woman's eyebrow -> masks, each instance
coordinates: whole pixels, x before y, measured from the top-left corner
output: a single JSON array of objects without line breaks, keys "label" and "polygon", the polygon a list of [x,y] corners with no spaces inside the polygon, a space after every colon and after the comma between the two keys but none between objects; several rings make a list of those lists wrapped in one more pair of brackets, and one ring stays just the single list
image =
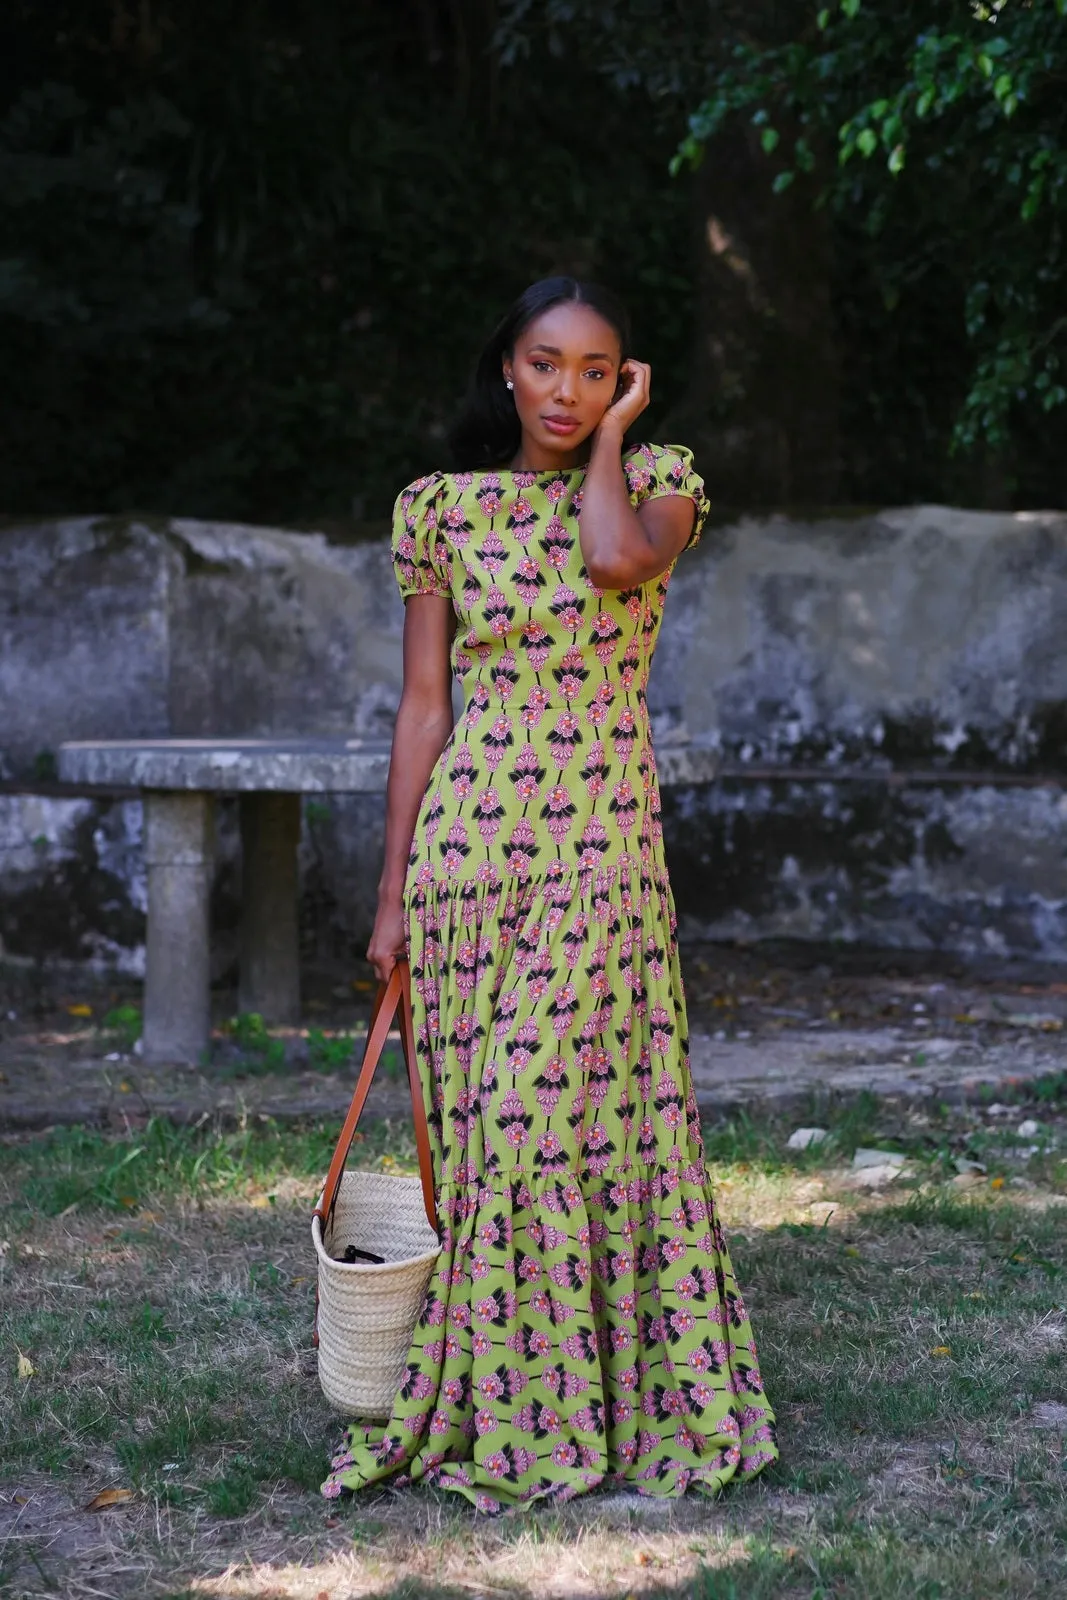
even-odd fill
[{"label": "woman's eyebrow", "polygon": [[[558,357],[564,353],[558,348],[542,344],[537,344],[530,347],[531,351],[538,351]],[[589,352],[582,356],[582,360],[599,360],[610,361],[614,359],[606,352]]]}]

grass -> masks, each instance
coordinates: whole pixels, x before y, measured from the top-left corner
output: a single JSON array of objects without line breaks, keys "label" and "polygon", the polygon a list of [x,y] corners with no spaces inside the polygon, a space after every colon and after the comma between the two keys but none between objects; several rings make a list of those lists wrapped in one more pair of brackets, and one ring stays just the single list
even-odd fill
[{"label": "grass", "polygon": [[[824,1118],[829,1139],[804,1153],[785,1150],[790,1125],[746,1115],[707,1129],[708,1156],[755,1321],[765,1375],[782,1424],[783,1464],[719,1501],[643,1502],[614,1492],[484,1523],[444,1493],[385,1489],[338,1507],[316,1494],[339,1425],[319,1396],[310,1336],[314,1289],[308,1212],[336,1136],[332,1125],[176,1128],[157,1120],[129,1139],[76,1129],[6,1142],[0,1167],[0,1593],[313,1600],[320,1596],[445,1597],[695,1596],[699,1600],[923,1600],[1060,1595],[1067,1524],[1067,1232],[1066,1108],[1053,1096],[1004,1118],[940,1109],[912,1116],[869,1098]],[[880,1193],[851,1188],[846,1164],[862,1143],[906,1152],[914,1176]],[[394,1128],[368,1126],[357,1159],[386,1168],[411,1168],[415,1154]],[[106,1487],[131,1489],[128,1505],[93,1514],[81,1508]],[[984,1174],[958,1175],[958,1159],[981,1162]],[[1024,1115],[1039,1122],[1036,1136],[1016,1132]]]}]

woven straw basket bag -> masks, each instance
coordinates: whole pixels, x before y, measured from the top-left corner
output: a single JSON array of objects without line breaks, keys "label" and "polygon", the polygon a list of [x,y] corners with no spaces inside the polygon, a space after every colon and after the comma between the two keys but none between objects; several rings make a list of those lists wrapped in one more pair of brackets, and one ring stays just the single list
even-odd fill
[{"label": "woven straw basket bag", "polygon": [[[321,1196],[313,1214],[312,1235],[318,1263],[318,1293],[315,1336],[320,1381],[326,1400],[343,1413],[373,1419],[388,1419],[402,1377],[415,1325],[440,1250],[429,1139],[416,1061],[410,999],[410,974],[407,961],[399,961],[387,983],[379,986],[358,1081]],[[399,1026],[411,1091],[420,1171],[419,1179],[345,1169],[346,1159],[394,1014],[399,1012]],[[343,1261],[348,1246],[383,1258],[382,1264]]]}]

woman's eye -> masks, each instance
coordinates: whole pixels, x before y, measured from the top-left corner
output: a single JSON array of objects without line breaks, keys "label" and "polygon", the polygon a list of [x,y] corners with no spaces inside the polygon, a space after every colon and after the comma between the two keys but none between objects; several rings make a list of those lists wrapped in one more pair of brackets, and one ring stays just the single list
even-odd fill
[{"label": "woman's eye", "polygon": [[535,370],[542,371],[547,371],[551,370],[551,364],[546,361],[538,360],[533,363]]},{"label": "woman's eye", "polygon": [[585,373],[586,377],[598,379],[603,379],[606,375],[603,371],[596,369],[591,369]]}]

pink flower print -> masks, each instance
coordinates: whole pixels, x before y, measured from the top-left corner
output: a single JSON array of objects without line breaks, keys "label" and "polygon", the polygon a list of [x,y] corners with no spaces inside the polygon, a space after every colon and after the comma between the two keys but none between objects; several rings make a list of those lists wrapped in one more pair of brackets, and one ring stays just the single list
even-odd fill
[{"label": "pink flower print", "polygon": [[487,1357],[492,1353],[493,1345],[490,1336],[482,1330],[475,1330],[472,1336],[472,1353],[477,1358]]},{"label": "pink flower print", "polygon": [[482,742],[485,748],[485,759],[488,766],[495,769],[503,759],[507,747],[513,743],[514,739],[511,718],[504,714],[499,714],[482,737]]},{"label": "pink flower print", "polygon": [[555,784],[546,791],[544,804],[539,814],[546,820],[547,831],[557,844],[561,843],[572,826],[572,819],[577,809],[566,786],[562,784]]},{"label": "pink flower print", "polygon": [[471,775],[474,769],[474,761],[472,752],[469,746],[465,744],[455,750],[449,772],[455,798],[464,799],[471,793],[472,787]]},{"label": "pink flower print", "polygon": [[[529,1336],[529,1350],[531,1355],[546,1357],[551,1351],[551,1343],[547,1335],[539,1330],[532,1330]],[[542,1291],[531,1297],[531,1308],[537,1315],[548,1315],[550,1308],[549,1296]],[[535,1301],[541,1301],[541,1305],[535,1304]]]},{"label": "pink flower print", "polygon": [[673,1291],[680,1299],[689,1300],[698,1294],[698,1283],[692,1274],[686,1274],[677,1281]]},{"label": "pink flower print", "polygon": [[527,979],[527,991],[529,1000],[533,1003],[540,1001],[548,992],[549,988],[548,977],[538,972],[532,972]]},{"label": "pink flower print", "polygon": [[715,1401],[715,1391],[711,1385],[702,1381],[692,1384],[690,1391],[691,1400],[699,1410],[704,1410]]},{"label": "pink flower print", "polygon": [[482,515],[490,521],[498,515],[502,507],[502,502],[498,485],[483,484],[483,486],[476,495]]},{"label": "pink flower print", "polygon": [[458,818],[449,829],[446,839],[439,847],[446,872],[451,876],[457,874],[462,867],[464,859],[471,851],[468,843],[466,825]]},{"label": "pink flower print", "polygon": [[669,1316],[669,1324],[674,1333],[679,1337],[692,1331],[696,1325],[696,1319],[692,1311],[683,1306]]},{"label": "pink flower print", "polygon": [[515,609],[510,605],[504,593],[495,583],[489,590],[483,603],[485,615],[488,621],[490,632],[498,639],[503,638],[507,635]]},{"label": "pink flower print", "polygon": [[[497,1451],[490,1454],[484,1462],[485,1469],[490,1476],[496,1479],[501,1479],[509,1473],[509,1464],[507,1454],[503,1451]],[[479,1502],[478,1509],[492,1514],[498,1511],[499,1507],[494,1499],[483,1492],[477,1496]]]},{"label": "pink flower print", "polygon": [[537,1412],[537,1426],[535,1431],[539,1434],[559,1434],[561,1427],[561,1420],[557,1412],[553,1408],[542,1404]]},{"label": "pink flower print", "polygon": [[540,589],[545,586],[546,580],[537,561],[526,552],[520,560],[513,576],[513,585],[524,605],[531,609],[537,602]]},{"label": "pink flower print", "polygon": [[478,1255],[472,1258],[470,1265],[470,1277],[475,1281],[482,1279],[488,1275],[491,1269],[491,1265],[487,1256],[483,1255]]},{"label": "pink flower print", "polygon": [[595,700],[587,706],[585,715],[586,721],[591,727],[598,728],[603,726],[606,722],[610,713],[609,707],[599,700]]},{"label": "pink flower print", "polygon": [[572,543],[572,538],[565,525],[558,516],[553,515],[546,524],[540,543],[548,566],[557,571],[562,570],[567,564]]},{"label": "pink flower print", "polygon": [[[517,990],[510,990],[499,997],[496,1009],[497,1013],[494,1028],[495,1035],[498,1041],[503,1041],[512,1027],[512,1022],[519,1005],[520,997]],[[520,1101],[519,1114],[522,1110]]]},{"label": "pink flower print", "polygon": [[566,983],[557,989],[547,1011],[553,1018],[553,1030],[556,1037],[561,1038],[568,1032],[579,1002],[577,991],[572,984]]},{"label": "pink flower print", "polygon": [[586,762],[579,775],[586,783],[587,792],[593,799],[603,792],[606,786],[607,765],[602,740],[596,739],[590,748]]},{"label": "pink flower print", "polygon": [[530,667],[535,673],[543,667],[549,655],[552,641],[544,626],[531,619],[522,629],[521,642],[526,652]]},{"label": "pink flower print", "polygon": [[509,1122],[504,1131],[504,1138],[513,1150],[521,1150],[530,1140],[530,1128],[526,1128],[525,1123],[519,1122]]},{"label": "pink flower print", "polygon": [[628,693],[632,689],[635,679],[638,675],[640,665],[639,660],[630,654],[630,648],[624,658],[619,677],[620,684],[623,690]]},{"label": "pink flower print", "polygon": [[519,676],[516,670],[516,658],[513,650],[509,649],[503,652],[498,661],[491,670],[491,679],[494,691],[499,699],[505,703],[510,699]]},{"label": "pink flower print", "polygon": [[558,1467],[571,1467],[577,1459],[577,1449],[573,1444],[560,1440],[554,1446],[552,1452],[552,1460]]},{"label": "pink flower print", "polygon": [[556,1054],[549,1059],[542,1070],[544,1078],[551,1083],[558,1084],[566,1081],[567,1071],[566,1061],[561,1055]]},{"label": "pink flower print", "polygon": [[547,690],[539,686],[535,686],[529,691],[525,704],[520,713],[519,722],[526,728],[537,728],[551,703]]},{"label": "pink flower print", "polygon": [[504,564],[507,553],[507,548],[496,531],[491,529],[485,535],[481,548],[477,552],[478,557],[485,569],[494,577]]},{"label": "pink flower print", "polygon": [[623,777],[612,789],[612,798],[609,804],[609,810],[615,815],[617,824],[624,836],[629,834],[634,825],[638,803],[629,780]]},{"label": "pink flower print", "polygon": [[554,507],[558,505],[560,501],[564,499],[567,493],[567,484],[564,478],[556,478],[546,485],[543,492],[547,501]]},{"label": "pink flower print", "polygon": [[531,536],[537,521],[533,507],[525,496],[519,496],[514,500],[509,508],[507,527],[514,531],[516,538],[524,545]]},{"label": "pink flower print", "polygon": [[473,687],[470,700],[464,715],[464,724],[468,727],[475,727],[490,703],[489,692],[482,683],[476,683]]},{"label": "pink flower print", "polygon": [[551,1159],[560,1155],[564,1149],[557,1134],[550,1129],[538,1137],[536,1144],[536,1148],[543,1159]]},{"label": "pink flower print", "polygon": [[603,1124],[598,1121],[587,1130],[585,1137],[585,1145],[588,1150],[598,1150],[608,1143],[608,1133]]},{"label": "pink flower print", "polygon": [[550,610],[565,631],[576,632],[582,625],[582,612],[586,603],[569,586],[562,582],[557,585],[550,602]]},{"label": "pink flower print", "polygon": [[490,844],[498,832],[505,809],[495,788],[491,787],[480,792],[474,808],[474,815],[479,834],[485,843]]},{"label": "pink flower print", "polygon": [[622,632],[621,626],[610,613],[601,611],[592,623],[592,631],[594,642],[594,653],[602,663],[609,663],[616,652]]},{"label": "pink flower print", "polygon": [[446,1413],[439,1409],[433,1413],[429,1425],[429,1431],[431,1435],[443,1435],[450,1431],[451,1423]]},{"label": "pink flower print", "polygon": [[571,710],[560,711],[549,737],[549,746],[552,759],[558,768],[562,770],[572,757],[582,738],[578,718]]}]

